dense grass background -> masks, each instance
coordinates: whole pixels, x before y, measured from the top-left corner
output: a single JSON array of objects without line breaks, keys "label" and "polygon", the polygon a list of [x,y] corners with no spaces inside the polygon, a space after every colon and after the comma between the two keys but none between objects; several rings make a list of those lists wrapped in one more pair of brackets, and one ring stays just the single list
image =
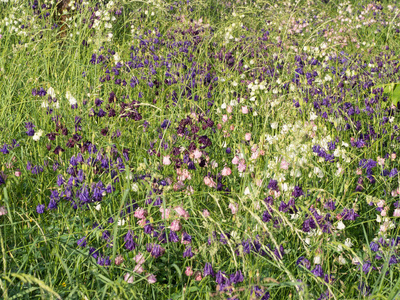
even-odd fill
[{"label": "dense grass background", "polygon": [[[71,1],[65,24],[60,24],[55,1],[0,1],[0,226],[1,298],[10,299],[260,299],[398,299],[399,295],[399,177],[398,84],[391,92],[386,85],[400,82],[400,11],[398,2],[340,1],[143,1]],[[138,263],[140,252],[145,261]]]}]

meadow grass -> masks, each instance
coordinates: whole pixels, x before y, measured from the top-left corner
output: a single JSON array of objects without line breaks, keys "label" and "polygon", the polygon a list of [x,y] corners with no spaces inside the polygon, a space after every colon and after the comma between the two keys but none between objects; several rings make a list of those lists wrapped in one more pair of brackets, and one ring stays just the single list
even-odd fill
[{"label": "meadow grass", "polygon": [[54,0],[0,1],[0,298],[9,299],[394,299],[400,298],[399,253],[400,182],[399,178],[400,42],[400,9],[397,2],[343,1],[172,1],[168,0],[140,1],[71,1],[63,24]]}]

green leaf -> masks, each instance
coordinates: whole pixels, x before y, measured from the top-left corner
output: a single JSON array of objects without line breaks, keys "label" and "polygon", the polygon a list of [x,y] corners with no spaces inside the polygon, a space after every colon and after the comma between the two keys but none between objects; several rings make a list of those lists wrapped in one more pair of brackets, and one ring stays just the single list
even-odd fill
[{"label": "green leaf", "polygon": [[393,92],[392,97],[392,103],[397,106],[397,105],[400,100],[400,84],[397,84]]}]

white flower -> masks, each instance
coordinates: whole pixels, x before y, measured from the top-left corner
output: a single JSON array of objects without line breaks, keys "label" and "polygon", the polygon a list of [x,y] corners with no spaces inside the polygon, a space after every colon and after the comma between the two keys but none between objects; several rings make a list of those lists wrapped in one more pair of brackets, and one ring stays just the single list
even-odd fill
[{"label": "white flower", "polygon": [[278,127],[278,123],[276,122],[274,122],[270,124],[271,128],[273,129],[277,129]]},{"label": "white flower", "polygon": [[239,84],[235,81],[233,81],[232,84],[233,86],[237,86]]},{"label": "white flower", "polygon": [[343,265],[347,263],[346,259],[341,255],[338,257],[339,264]]},{"label": "white flower", "polygon": [[53,98],[57,97],[56,96],[55,91],[51,86],[47,91],[47,95],[48,94]]},{"label": "white flower", "polygon": [[304,241],[307,245],[310,245],[311,242],[309,237],[306,237]]},{"label": "white flower", "polygon": [[226,103],[224,103],[221,105],[221,109],[226,109]]},{"label": "white flower", "polygon": [[77,100],[73,97],[69,91],[66,92],[66,97],[70,104],[70,105],[74,105],[77,104]]},{"label": "white flower", "polygon": [[344,251],[343,250],[342,244],[341,246],[340,243],[337,247],[337,251],[340,252]]},{"label": "white flower", "polygon": [[321,260],[320,256],[315,256],[314,259],[314,264],[321,264]]},{"label": "white flower", "polygon": [[95,207],[96,210],[99,211],[101,210],[101,204],[97,204]]},{"label": "white flower", "polygon": [[353,245],[353,244],[350,238],[347,238],[345,241],[345,246],[349,247],[350,249]]},{"label": "white flower", "polygon": [[42,108],[47,108],[49,106],[47,101],[43,101],[41,105]]},{"label": "white flower", "polygon": [[315,167],[314,170],[314,174],[316,174],[319,178],[323,178],[324,176],[324,172],[323,174],[322,170],[317,167]]},{"label": "white flower", "polygon": [[250,190],[249,187],[246,187],[244,191],[244,195],[249,195],[250,194]]},{"label": "white flower", "polygon": [[116,54],[113,56],[115,62],[119,62],[120,61],[120,57],[118,53],[114,53]]},{"label": "white flower", "polygon": [[132,186],[132,191],[136,192],[140,189],[139,188],[137,183],[133,183]]},{"label": "white flower", "polygon": [[353,257],[352,262],[354,265],[360,264],[361,262],[359,258],[357,257]]},{"label": "white flower", "polygon": [[346,228],[344,227],[346,227],[342,221],[339,221],[337,227],[338,230],[342,230]]},{"label": "white flower", "polygon": [[41,136],[43,135],[43,130],[39,130],[36,132],[35,133],[33,137],[34,142],[35,141],[39,141]]},{"label": "white flower", "polygon": [[124,219],[120,219],[120,221],[119,219],[117,225],[119,226],[123,226],[125,224],[125,220]]},{"label": "white flower", "polygon": [[314,120],[317,119],[318,116],[313,112],[310,112],[310,120]]}]

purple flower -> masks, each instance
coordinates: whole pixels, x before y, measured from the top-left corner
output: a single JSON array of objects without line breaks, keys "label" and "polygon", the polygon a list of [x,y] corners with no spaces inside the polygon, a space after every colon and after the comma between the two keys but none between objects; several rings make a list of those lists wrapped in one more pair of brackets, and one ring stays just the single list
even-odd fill
[{"label": "purple flower", "polygon": [[4,144],[2,148],[1,147],[0,152],[2,152],[4,154],[8,154],[9,152],[7,148],[9,146],[6,144]]},{"label": "purple flower", "polygon": [[48,209],[51,210],[57,209],[57,202],[53,199],[51,200],[50,201],[48,205]]},{"label": "purple flower", "polygon": [[110,262],[109,256],[103,257],[104,256],[99,256],[97,262],[99,265],[103,266],[107,266],[111,265],[111,260]]},{"label": "purple flower", "polygon": [[372,264],[371,266],[371,262],[367,261],[365,262],[364,263],[362,267],[363,272],[366,274],[370,271]]},{"label": "purple flower", "polygon": [[371,251],[376,252],[379,250],[379,244],[375,243],[376,242],[372,242],[371,241],[370,246]]},{"label": "purple flower", "polygon": [[213,277],[215,274],[213,270],[212,265],[209,263],[205,263],[204,272],[204,277],[209,275]]},{"label": "purple flower", "polygon": [[33,128],[34,127],[36,127],[30,122],[26,122],[25,124],[26,130],[27,128],[26,134],[29,136],[33,136],[35,132]]},{"label": "purple flower", "polygon": [[395,168],[391,170],[389,174],[389,178],[390,176],[391,178],[396,176],[398,173],[398,172],[397,168]]},{"label": "purple flower", "polygon": [[44,213],[45,207],[45,205],[41,204],[40,204],[36,207],[36,211],[39,215],[40,214]]},{"label": "purple flower", "polygon": [[234,284],[241,282],[242,282],[244,281],[244,277],[241,271],[239,270],[235,273],[230,275],[230,282]]},{"label": "purple flower", "polygon": [[220,285],[223,290],[222,286],[223,287],[225,286],[230,284],[229,280],[226,275],[225,272],[219,271],[218,271],[216,275],[216,283]]},{"label": "purple flower", "polygon": [[341,214],[342,218],[343,216],[343,220],[353,220],[353,221],[358,217],[360,216],[358,214],[354,212],[354,209],[350,209],[344,208],[342,213]]},{"label": "purple flower", "polygon": [[311,265],[309,260],[302,256],[297,260],[296,265],[300,265],[306,267],[304,268],[310,269],[310,267]]},{"label": "purple flower", "polygon": [[271,179],[269,182],[268,186],[266,187],[269,189],[273,190],[278,191],[278,182],[275,180]]},{"label": "purple flower", "polygon": [[158,244],[154,244],[150,253],[154,258],[157,258],[163,255],[165,251],[165,249],[159,245]]},{"label": "purple flower", "polygon": [[268,210],[265,210],[262,217],[263,222],[269,222],[272,218],[272,217]]},{"label": "purple flower", "polygon": [[58,186],[60,187],[64,184],[64,180],[62,175],[60,173],[57,177],[57,181],[56,181]]},{"label": "purple flower", "polygon": [[292,197],[293,195],[296,199],[297,198],[301,196],[305,194],[304,193],[301,187],[295,186],[293,193],[292,191]]},{"label": "purple flower", "polygon": [[83,237],[77,241],[77,245],[81,247],[86,247],[87,243],[86,238],[86,236]]},{"label": "purple flower", "polygon": [[336,209],[335,205],[335,201],[327,201],[329,202],[325,203],[324,208],[328,209],[332,211]]},{"label": "purple flower", "polygon": [[176,243],[179,242],[179,238],[176,232],[172,231],[170,231],[169,236],[169,241]]},{"label": "purple flower", "polygon": [[311,271],[315,276],[319,277],[323,277],[324,275],[321,265],[316,265],[316,267]]},{"label": "purple flower", "polygon": [[188,246],[183,253],[183,254],[184,259],[185,257],[189,257],[190,258],[194,256],[194,255],[192,251],[192,247]]}]

